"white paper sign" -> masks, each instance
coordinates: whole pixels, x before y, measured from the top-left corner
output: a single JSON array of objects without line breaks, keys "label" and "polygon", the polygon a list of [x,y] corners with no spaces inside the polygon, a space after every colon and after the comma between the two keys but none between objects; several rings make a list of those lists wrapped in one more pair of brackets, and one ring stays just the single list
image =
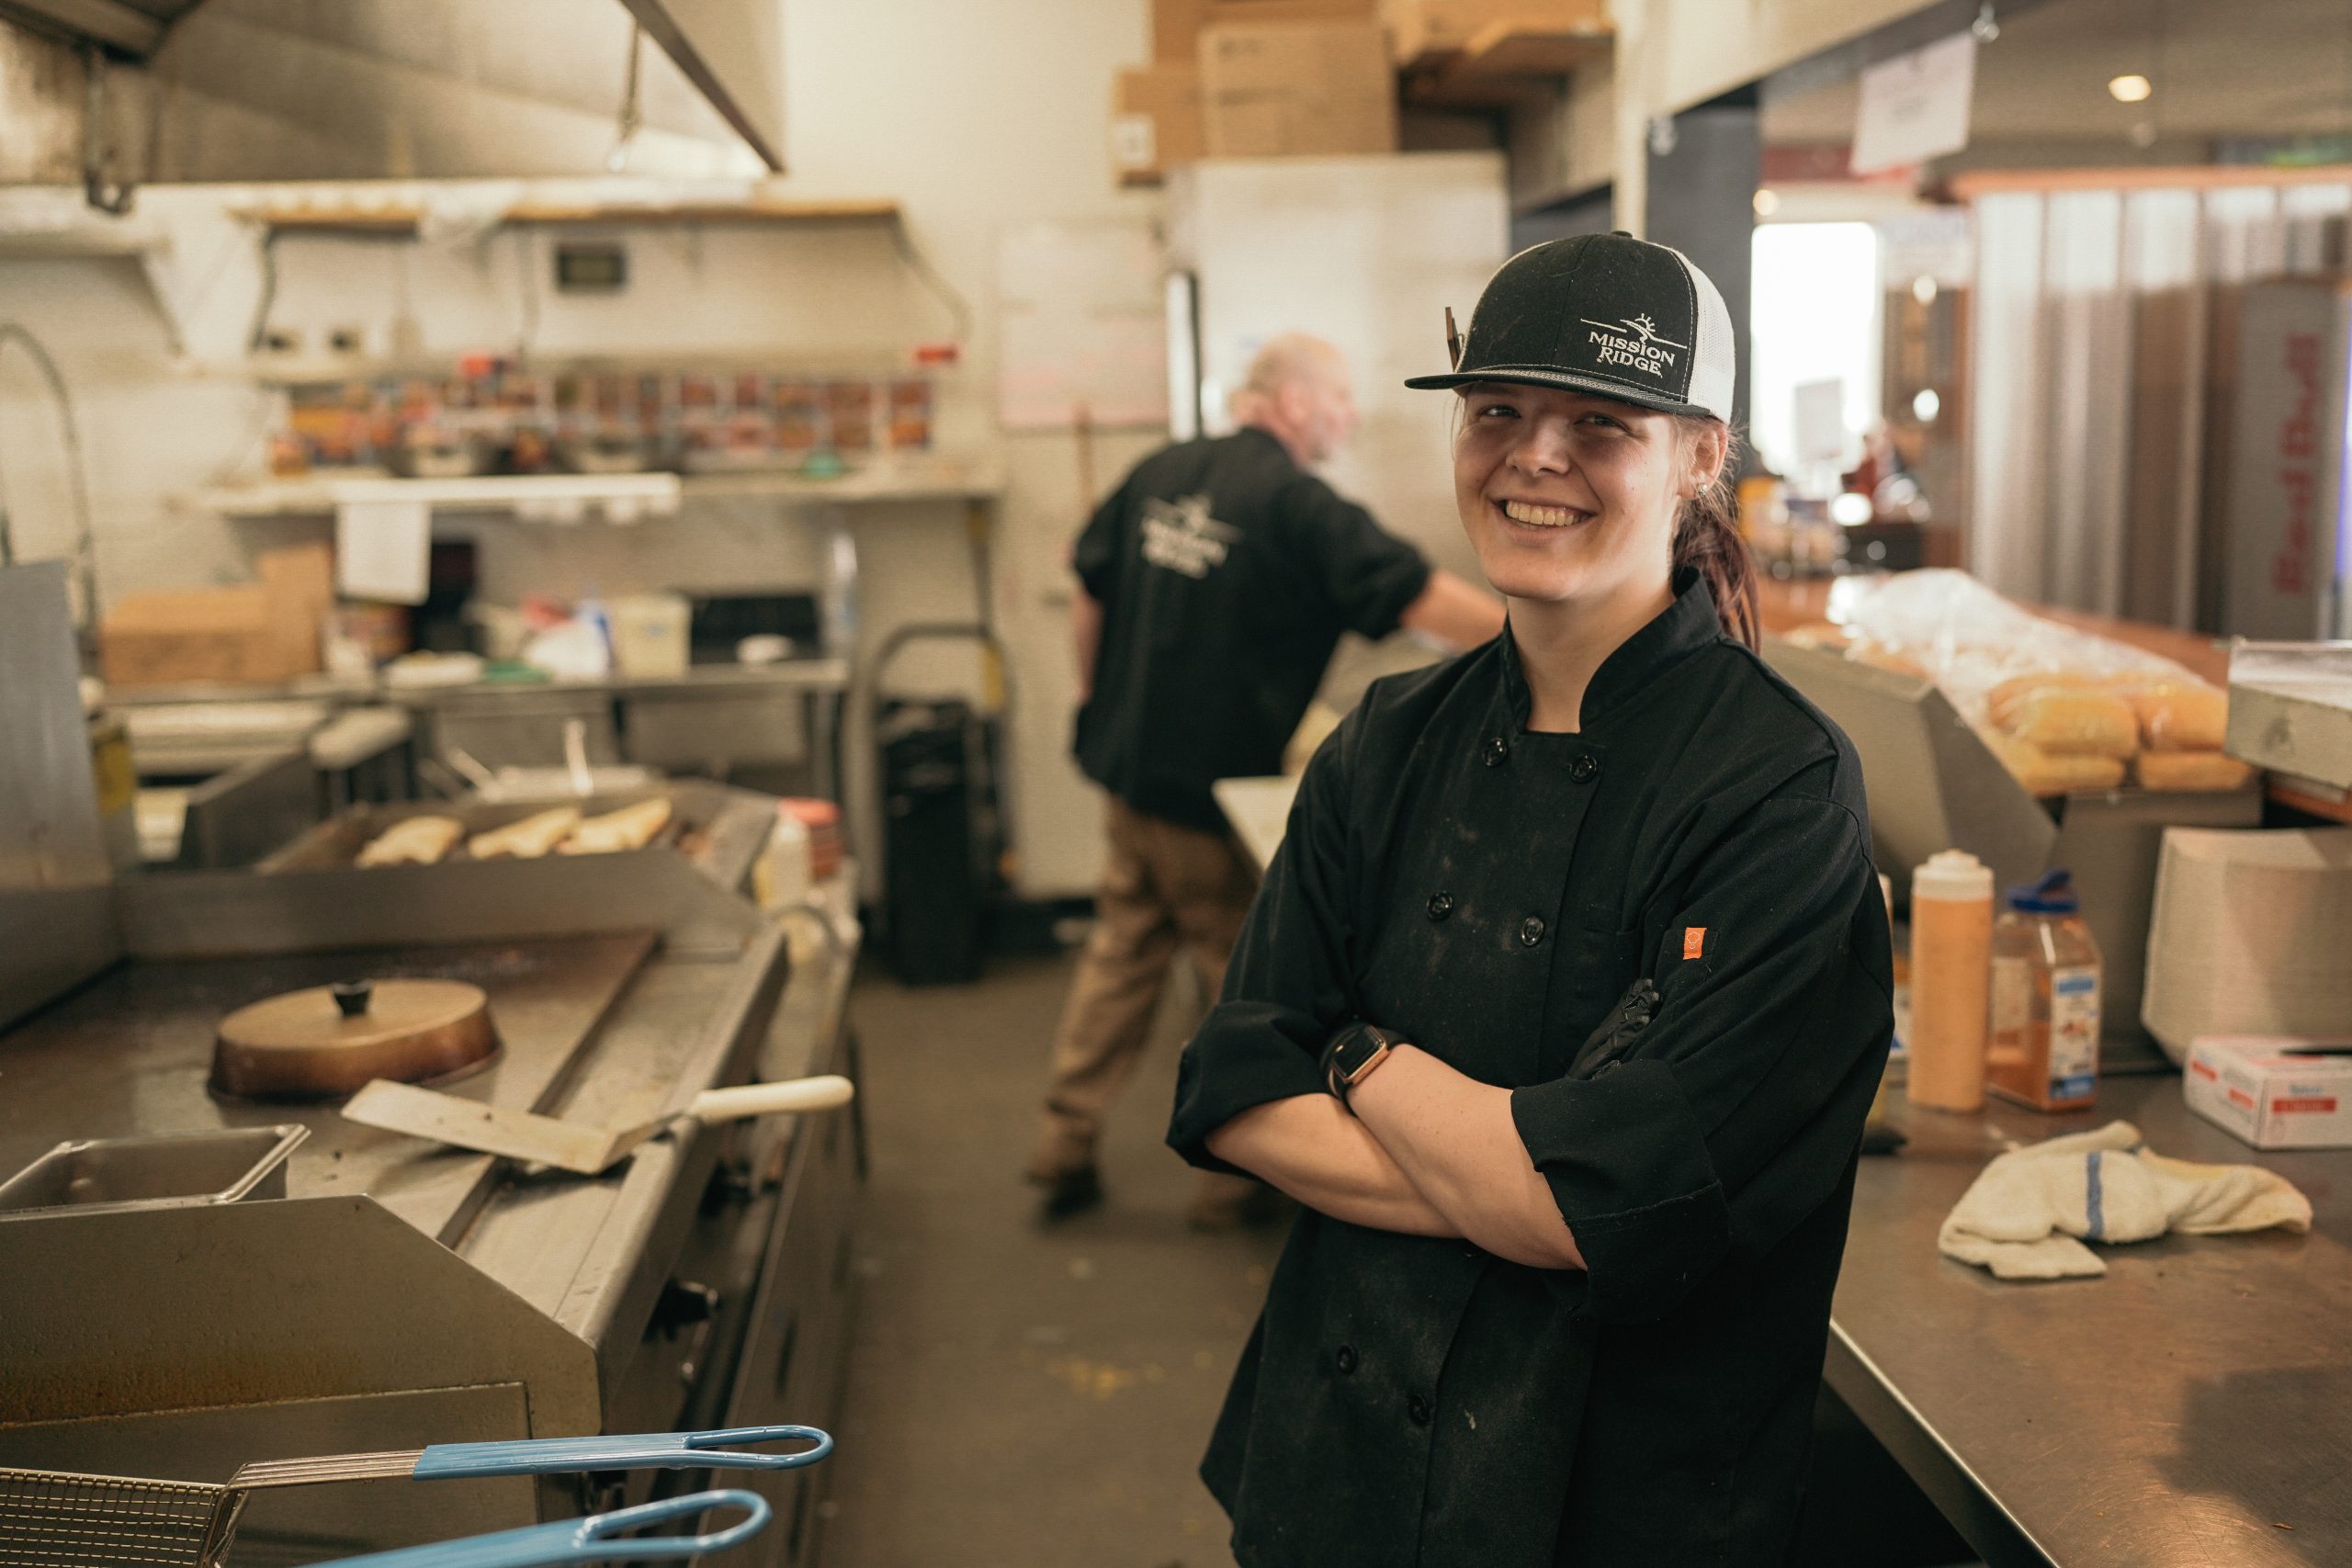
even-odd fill
[{"label": "white paper sign", "polygon": [[423,499],[343,500],[337,506],[335,548],[338,593],[344,596],[414,605],[423,604],[428,594],[431,510]]},{"label": "white paper sign", "polygon": [[1849,433],[1845,414],[1845,380],[1839,377],[1797,384],[1792,389],[1793,447],[1801,462],[1841,465],[1847,455]]},{"label": "white paper sign", "polygon": [[1973,32],[1965,29],[1931,44],[1864,69],[1860,76],[1857,125],[1850,157],[1851,173],[1864,175],[1918,163],[1963,149],[1968,141],[1977,45]]}]

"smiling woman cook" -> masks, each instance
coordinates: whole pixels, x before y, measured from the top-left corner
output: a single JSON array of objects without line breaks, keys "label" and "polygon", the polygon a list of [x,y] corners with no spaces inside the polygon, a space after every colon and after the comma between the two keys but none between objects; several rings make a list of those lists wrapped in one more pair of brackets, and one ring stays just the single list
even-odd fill
[{"label": "smiling woman cook", "polygon": [[1724,504],[1733,327],[1713,283],[1674,250],[1614,235],[1565,239],[1521,253],[1489,280],[1452,373],[1408,382],[1461,395],[1453,468],[1462,522],[1510,618],[1500,639],[1455,661],[1380,682],[1314,758],[1216,1006],[1185,1052],[1170,1142],[1196,1165],[1251,1171],[1303,1203],[1203,1466],[1245,1565],[1779,1564],[1795,1517],[1860,1132],[1891,1036],[1889,944],[1856,756],[1844,736],[1757,657],[1753,581]]}]

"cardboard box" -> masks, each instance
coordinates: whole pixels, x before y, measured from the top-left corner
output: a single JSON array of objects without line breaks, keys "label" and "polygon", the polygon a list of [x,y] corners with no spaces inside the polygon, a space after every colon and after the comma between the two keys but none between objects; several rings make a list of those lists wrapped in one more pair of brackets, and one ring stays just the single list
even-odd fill
[{"label": "cardboard box", "polygon": [[1213,0],[1151,0],[1152,59],[1156,65],[1182,65],[1196,68],[1198,34],[1207,22]]},{"label": "cardboard box", "polygon": [[2202,1036],[2192,1042],[2182,1079],[2185,1103],[2191,1110],[2260,1150],[2352,1147],[2352,1040],[2314,1040],[2288,1036]]},{"label": "cardboard box", "polygon": [[1291,24],[1334,21],[1377,22],[1380,18],[1380,0],[1207,0],[1202,26],[1234,24]]},{"label": "cardboard box", "polygon": [[1201,157],[1205,150],[1200,71],[1189,62],[1120,72],[1118,75],[1111,132],[1112,162],[1120,183],[1131,186],[1159,184],[1169,168]]},{"label": "cardboard box", "polygon": [[1213,157],[1348,155],[1394,152],[1397,141],[1396,89],[1382,28],[1374,22],[1272,23],[1214,23],[1201,34],[1200,54],[1206,152]]},{"label": "cardboard box", "polygon": [[100,670],[109,684],[129,687],[193,683],[273,684],[320,670],[320,625],[333,602],[332,551],[320,543],[263,552],[256,563],[259,583],[232,587],[136,593],[119,598],[101,619]]},{"label": "cardboard box", "polygon": [[2226,633],[2258,639],[2298,640],[2346,636],[2344,602],[2352,564],[2336,558],[2337,545],[2352,528],[2352,499],[2345,483],[2347,361],[2352,361],[2352,279],[2307,278],[2260,282],[2245,287],[2239,304],[2234,416],[2226,476],[2230,552],[2226,573]]},{"label": "cardboard box", "polygon": [[1500,27],[1521,33],[1608,35],[1612,29],[1605,0],[1384,0],[1381,17],[1390,32],[1395,61],[1402,65],[1420,62],[1430,56],[1460,51],[1480,33]]},{"label": "cardboard box", "polygon": [[1212,23],[1289,23],[1338,20],[1375,20],[1378,16],[1378,0],[1151,0],[1154,63],[1196,65],[1199,33]]},{"label": "cardboard box", "polygon": [[2352,1018],[2352,965],[2345,960],[2345,932],[2352,930],[2352,828],[2236,831],[2174,828],[2165,834],[2148,939],[2143,1020],[2175,1060],[2183,1060],[2196,1039],[2211,1036],[2326,1037],[2342,1032]]},{"label": "cardboard box", "polygon": [[296,672],[284,668],[282,643],[272,624],[270,597],[263,587],[257,585],[129,594],[117,601],[103,618],[100,644],[102,673],[110,684],[128,687],[198,682],[266,683]]}]

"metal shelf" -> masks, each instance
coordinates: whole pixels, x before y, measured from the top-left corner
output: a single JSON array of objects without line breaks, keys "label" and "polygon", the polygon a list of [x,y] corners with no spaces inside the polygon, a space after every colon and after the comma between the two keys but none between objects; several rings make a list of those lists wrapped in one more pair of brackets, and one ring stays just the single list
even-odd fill
[{"label": "metal shelf", "polygon": [[666,472],[492,476],[455,479],[407,479],[385,477],[315,478],[202,491],[191,498],[196,508],[232,517],[273,517],[328,514],[347,501],[420,500],[435,509],[530,512],[617,505],[641,513],[668,515],[684,500],[769,499],[813,504],[989,499],[1001,495],[1006,484],[1001,459],[990,457],[965,461],[940,461],[917,467],[884,467],[820,479],[784,470],[681,475]]},{"label": "metal shelf", "polygon": [[[899,221],[899,205],[889,198],[800,201],[757,199],[744,202],[597,203],[520,202],[500,213],[496,222],[505,226],[655,225],[741,225],[786,226]],[[423,208],[410,203],[380,206],[280,206],[243,209],[233,215],[277,233],[300,233],[412,239],[418,233],[425,215]]]},{"label": "metal shelf", "polygon": [[684,491],[678,475],[667,473],[623,473],[490,476],[450,479],[416,479],[361,477],[273,481],[248,487],[206,491],[194,497],[197,506],[222,515],[255,517],[331,513],[345,502],[397,500],[420,501],[437,510],[534,510],[614,505],[664,513],[675,511]]}]

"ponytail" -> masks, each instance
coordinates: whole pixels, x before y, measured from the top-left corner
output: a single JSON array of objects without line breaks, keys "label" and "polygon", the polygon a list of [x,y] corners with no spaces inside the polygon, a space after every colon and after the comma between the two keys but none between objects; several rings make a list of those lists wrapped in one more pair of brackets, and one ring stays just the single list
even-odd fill
[{"label": "ponytail", "polygon": [[1677,420],[1688,435],[1712,427],[1721,433],[1724,445],[1724,461],[1713,481],[1684,505],[1677,520],[1672,545],[1672,566],[1678,572],[1686,567],[1697,570],[1704,580],[1725,628],[1753,650],[1760,645],[1760,605],[1753,558],[1736,525],[1737,502],[1732,475],[1736,469],[1738,437],[1718,422],[1684,415]]}]

